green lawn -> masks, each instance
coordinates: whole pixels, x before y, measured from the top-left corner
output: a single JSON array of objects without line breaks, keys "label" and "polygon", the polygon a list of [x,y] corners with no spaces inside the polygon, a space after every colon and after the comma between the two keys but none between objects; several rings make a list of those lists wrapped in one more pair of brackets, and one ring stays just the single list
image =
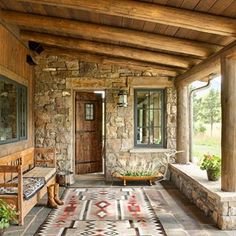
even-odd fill
[{"label": "green lawn", "polygon": [[204,155],[204,154],[208,154],[217,155],[221,156],[221,143],[220,136],[218,135],[214,135],[212,138],[208,132],[208,134],[202,135],[199,134],[194,136],[193,139],[193,145],[192,156],[196,158],[194,158],[196,163],[199,164],[201,161]]}]

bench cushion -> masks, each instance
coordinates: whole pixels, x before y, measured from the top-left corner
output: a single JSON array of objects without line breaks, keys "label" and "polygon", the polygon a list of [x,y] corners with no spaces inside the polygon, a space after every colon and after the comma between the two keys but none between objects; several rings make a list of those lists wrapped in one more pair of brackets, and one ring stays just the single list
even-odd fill
[{"label": "bench cushion", "polygon": [[42,167],[34,167],[33,169],[24,174],[24,177],[43,177],[46,183],[47,182],[52,178],[50,177],[53,177],[56,173],[56,168]]},{"label": "bench cushion", "polygon": [[[37,191],[41,189],[45,184],[45,179],[41,177],[23,177],[23,195],[24,199],[28,200],[29,199],[37,193]],[[7,194],[8,195],[17,194],[18,190],[18,188],[13,187],[3,188],[4,187],[0,188],[0,194],[4,194],[3,195]],[[16,183],[18,182],[18,178],[16,178],[9,182],[12,183]]]}]

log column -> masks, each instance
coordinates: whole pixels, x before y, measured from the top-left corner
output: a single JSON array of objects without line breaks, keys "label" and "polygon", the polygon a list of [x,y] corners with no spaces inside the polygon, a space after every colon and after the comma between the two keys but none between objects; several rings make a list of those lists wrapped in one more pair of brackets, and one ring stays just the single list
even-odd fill
[{"label": "log column", "polygon": [[188,90],[188,86],[179,84],[178,86],[177,84],[177,151],[185,151],[182,153],[180,153],[176,155],[176,162],[180,164],[185,164],[189,162],[189,105]]},{"label": "log column", "polygon": [[236,191],[236,57],[223,57],[221,60],[222,86],[221,90],[222,94],[221,93],[222,113],[222,139],[221,143],[222,151],[222,176],[221,187],[223,191],[234,192]]}]

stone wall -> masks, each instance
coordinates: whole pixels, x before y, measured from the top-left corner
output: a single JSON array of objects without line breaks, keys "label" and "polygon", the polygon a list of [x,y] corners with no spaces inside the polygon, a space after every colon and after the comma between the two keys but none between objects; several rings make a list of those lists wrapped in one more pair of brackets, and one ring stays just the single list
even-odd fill
[{"label": "stone wall", "polygon": [[[158,78],[154,75],[146,72],[134,71],[127,69],[93,63],[82,62],[78,60],[65,57],[49,56],[41,56],[37,58],[39,63],[36,67],[35,72],[35,138],[36,147],[48,146],[56,148],[56,156],[59,164],[59,168],[67,162],[67,168],[73,169],[74,142],[73,139],[73,117],[74,91],[80,89],[101,90],[106,90],[106,118],[105,122],[106,128],[106,155],[105,168],[108,181],[113,168],[119,158],[137,156],[147,159],[163,158],[163,154],[158,152],[154,153],[143,153],[134,154],[130,153],[130,149],[133,149],[134,140],[133,101],[133,89],[136,87],[166,88],[166,97],[167,111],[166,115],[167,123],[166,133],[167,137],[167,148],[175,148],[176,128],[176,92],[173,87],[173,83],[166,78]],[[127,108],[117,107],[118,97],[117,95],[120,87],[125,87],[129,92]]]},{"label": "stone wall", "polygon": [[206,175],[205,171],[201,171],[197,166],[191,165],[171,165],[169,169],[170,171],[170,179],[180,191],[208,216],[211,218],[220,229],[236,229],[236,193],[224,192],[220,190],[220,183],[208,181]]},{"label": "stone wall", "polygon": [[[145,158],[146,161],[154,161],[160,158],[165,158],[162,152],[137,152],[133,152],[134,144],[134,94],[132,88],[128,100],[128,108],[118,107],[116,105],[118,101],[117,92],[115,94],[112,90],[107,92],[106,109],[106,153],[107,157],[106,168],[108,178],[114,170],[115,165],[119,159],[133,159],[136,157]],[[172,88],[168,88],[166,92],[167,94],[167,107],[166,111],[167,125],[166,129],[167,143],[167,148],[175,148],[175,144],[176,126],[175,122],[176,118],[176,99],[175,90]]]}]

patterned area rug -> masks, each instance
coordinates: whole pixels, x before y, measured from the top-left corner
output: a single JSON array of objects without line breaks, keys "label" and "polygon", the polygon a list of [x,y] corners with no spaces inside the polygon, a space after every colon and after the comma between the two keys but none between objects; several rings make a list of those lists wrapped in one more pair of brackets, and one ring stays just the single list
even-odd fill
[{"label": "patterned area rug", "polygon": [[151,236],[166,235],[163,228],[154,212],[146,195],[144,190],[140,188],[69,188],[64,196],[65,201],[65,205],[61,206],[57,209],[52,211],[44,225],[41,227],[36,235],[43,236],[43,235],[48,236],[52,235],[59,236],[79,235],[80,236],[104,236],[108,235],[127,236]]}]

